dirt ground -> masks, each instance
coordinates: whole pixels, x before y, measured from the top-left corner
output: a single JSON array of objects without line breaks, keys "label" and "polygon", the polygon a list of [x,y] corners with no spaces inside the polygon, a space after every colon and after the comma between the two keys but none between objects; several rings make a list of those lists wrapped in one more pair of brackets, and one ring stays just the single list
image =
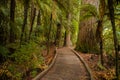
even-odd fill
[{"label": "dirt ground", "polygon": [[[95,80],[114,80],[115,71],[114,68],[109,65],[106,64],[105,67],[105,70],[104,68],[102,69],[101,70],[99,63],[98,65],[99,60],[99,56],[94,54],[90,54],[82,53],[79,52],[79,53],[83,58],[90,68],[91,68],[93,76]],[[105,64],[107,61],[108,60],[105,60],[107,57],[103,56],[106,58],[104,60]]]},{"label": "dirt ground", "polygon": [[48,55],[46,50],[44,50],[43,49],[42,54],[45,60],[45,62],[48,66],[50,64],[55,55],[55,49],[56,47],[55,46],[51,46],[50,49],[49,53]]},{"label": "dirt ground", "polygon": [[[104,56],[104,61],[106,64],[105,65],[105,69],[101,69],[98,63],[99,61],[99,56],[94,54],[86,53],[82,53],[78,52],[83,58],[88,65],[91,69],[93,76],[95,80],[114,80],[115,72],[114,68],[112,68],[114,67],[110,65],[112,63],[113,63],[111,59],[110,61],[108,60],[110,59],[106,59],[108,58]],[[45,55],[46,51],[43,51],[43,55],[45,59],[45,63],[49,65],[51,62],[54,56],[55,46],[53,46],[50,48],[50,52],[46,57],[46,53]],[[109,61],[109,63],[111,61],[111,63],[110,63],[109,64],[108,66],[107,61]]]}]

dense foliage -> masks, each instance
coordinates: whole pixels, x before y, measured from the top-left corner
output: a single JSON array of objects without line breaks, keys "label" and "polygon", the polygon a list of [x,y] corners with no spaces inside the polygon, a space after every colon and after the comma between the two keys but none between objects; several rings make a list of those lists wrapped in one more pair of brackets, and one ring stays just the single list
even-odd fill
[{"label": "dense foliage", "polygon": [[96,53],[101,56],[101,60],[102,68],[104,65],[104,57],[102,57],[106,55],[112,60],[113,65],[112,66],[116,65],[116,71],[117,77],[116,75],[117,79],[118,77],[119,72],[117,71],[120,66],[118,60],[120,58],[118,52],[120,49],[120,28],[119,24],[120,24],[119,20],[120,16],[120,8],[119,1],[117,0],[110,0],[114,2],[110,4],[109,0],[98,0],[99,1],[93,0],[94,1],[88,0],[1,0],[0,3],[0,80],[20,80],[24,79],[30,75],[32,75],[32,79],[39,71],[43,70],[46,65],[45,62],[42,52],[44,50],[46,50],[48,55],[49,54],[51,45],[54,45],[58,47],[62,47],[65,46],[70,47],[74,46],[79,51],[92,53],[96,54]]}]

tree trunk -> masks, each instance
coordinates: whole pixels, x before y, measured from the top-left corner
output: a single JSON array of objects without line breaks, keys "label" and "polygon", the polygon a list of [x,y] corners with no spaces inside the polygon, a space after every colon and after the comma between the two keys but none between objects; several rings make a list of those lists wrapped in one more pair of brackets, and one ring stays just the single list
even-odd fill
[{"label": "tree trunk", "polygon": [[41,13],[39,9],[37,17],[37,25],[35,31],[35,36],[39,36],[39,29],[41,25]]},{"label": "tree trunk", "polygon": [[66,41],[65,39],[66,43],[65,41],[65,46],[68,47],[72,46],[71,37],[71,33],[70,29],[71,23],[71,15],[68,11],[67,18],[67,23],[68,21],[67,25],[66,34],[66,39],[65,37]]},{"label": "tree trunk", "polygon": [[59,47],[60,46],[60,42],[61,36],[62,32],[61,34],[62,27],[60,23],[58,23],[57,26],[57,30],[56,34],[55,45]]},{"label": "tree trunk", "polygon": [[50,38],[52,26],[52,15],[51,13],[50,21],[50,25],[48,34],[47,47],[47,54],[49,54],[50,46]]},{"label": "tree trunk", "polygon": [[72,46],[71,38],[71,34],[69,30],[66,34],[66,42],[65,46],[68,47]]},{"label": "tree trunk", "polygon": [[111,22],[112,26],[113,33],[114,43],[115,52],[116,58],[115,62],[116,64],[116,80],[119,80],[119,69],[118,56],[118,41],[116,33],[115,21],[114,12],[113,2],[114,4],[113,0],[108,0],[108,5],[110,17]]},{"label": "tree trunk", "polygon": [[[10,40],[9,39],[9,25],[8,18],[9,16],[4,14],[1,8],[0,11],[0,45],[4,45],[3,46],[7,44],[7,42],[8,44]],[[7,0],[3,0],[1,1],[0,2],[0,6],[4,9],[8,9],[8,5],[7,5],[9,1]]]},{"label": "tree trunk", "polygon": [[29,5],[24,5],[24,21],[23,22],[21,35],[20,42],[20,46],[22,44],[23,40],[23,36],[25,32],[25,27],[27,23],[27,19],[28,15],[27,17],[28,13]]},{"label": "tree trunk", "polygon": [[99,55],[100,53],[100,58],[101,60],[100,61],[102,65],[104,64],[103,51],[103,41],[102,37],[103,29],[103,20],[105,12],[105,0],[100,0],[99,9],[99,18],[98,25],[96,31],[96,38],[99,44],[99,48],[100,50]]},{"label": "tree trunk", "polygon": [[30,23],[31,21],[30,25],[31,23],[30,27],[29,38],[30,41],[31,37],[31,36],[33,29],[34,22],[36,14],[36,8],[33,6],[31,6],[31,19]]},{"label": "tree trunk", "polygon": [[66,41],[67,43],[66,38],[66,32],[65,30],[64,37],[64,46],[66,46]]},{"label": "tree trunk", "polygon": [[[77,42],[76,49],[81,51],[84,52],[90,52],[94,53],[98,52],[98,48],[95,35],[95,28],[94,24],[96,23],[96,18],[94,17],[90,17],[92,18],[82,20],[81,22],[80,20],[79,27],[78,39]],[[97,9],[98,7],[98,0],[97,1],[95,0],[82,0],[82,4],[81,2],[82,5],[89,4],[94,5]],[[85,15],[83,14],[87,12],[83,11],[80,11],[80,16]]]},{"label": "tree trunk", "polygon": [[37,20],[37,26],[41,25],[41,13],[39,9]]},{"label": "tree trunk", "polygon": [[69,47],[72,46],[71,37],[71,35],[69,31],[67,30],[66,29],[64,36],[64,45],[65,47]]},{"label": "tree trunk", "polygon": [[13,28],[12,27],[14,26],[15,18],[15,7],[16,3],[15,0],[11,0],[10,9],[10,43],[13,43],[15,41],[15,37]]},{"label": "tree trunk", "polygon": [[97,28],[96,33],[96,38],[99,44],[99,48],[100,60],[100,64],[103,66],[104,61],[103,56],[103,44],[102,33],[103,29],[102,20],[100,20],[99,19]]}]

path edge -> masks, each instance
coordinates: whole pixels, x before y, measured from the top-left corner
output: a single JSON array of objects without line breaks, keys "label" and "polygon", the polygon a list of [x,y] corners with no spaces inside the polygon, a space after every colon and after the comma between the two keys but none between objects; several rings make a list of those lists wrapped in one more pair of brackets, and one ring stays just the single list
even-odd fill
[{"label": "path edge", "polygon": [[81,58],[80,54],[77,53],[79,52],[77,52],[73,49],[69,48],[73,51],[71,52],[74,52],[81,61],[86,68],[89,74],[90,78],[90,80],[94,80],[91,69],[89,67],[82,57]]},{"label": "path edge", "polygon": [[40,73],[34,78],[31,80],[39,80],[52,68],[55,63],[58,53],[57,55],[57,47],[55,50],[55,54],[54,58],[51,63],[48,67],[48,68],[43,71]]}]

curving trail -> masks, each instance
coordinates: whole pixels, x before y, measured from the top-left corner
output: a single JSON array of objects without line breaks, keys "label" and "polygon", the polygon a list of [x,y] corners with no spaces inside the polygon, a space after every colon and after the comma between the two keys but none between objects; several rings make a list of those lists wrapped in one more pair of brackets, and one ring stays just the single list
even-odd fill
[{"label": "curving trail", "polygon": [[89,74],[88,73],[86,69],[83,64],[75,54],[68,48],[62,48],[57,50],[58,54],[57,52],[58,55],[55,63],[53,67],[49,70],[47,74],[42,77],[43,78],[38,80],[90,80]]}]

